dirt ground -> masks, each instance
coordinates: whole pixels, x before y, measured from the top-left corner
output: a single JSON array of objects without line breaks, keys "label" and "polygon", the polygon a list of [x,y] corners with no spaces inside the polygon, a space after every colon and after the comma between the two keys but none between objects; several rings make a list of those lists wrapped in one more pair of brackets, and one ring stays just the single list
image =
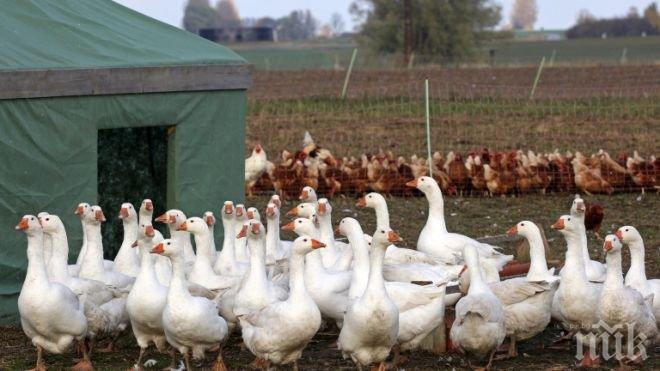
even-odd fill
[{"label": "dirt ground", "polygon": [[[520,67],[488,68],[451,68],[447,69],[435,68],[404,70],[359,70],[352,73],[348,89],[348,97],[377,96],[423,96],[423,82],[427,77],[431,82],[432,97],[472,97],[489,96],[501,98],[528,98],[538,67]],[[544,69],[535,93],[535,98],[572,98],[619,96],[635,97],[657,94],[660,90],[660,81],[657,77],[660,67],[656,65],[553,67]],[[253,85],[249,91],[249,98],[258,100],[269,99],[288,99],[305,97],[340,96],[346,71],[327,71],[319,70],[297,71],[258,71],[253,74]]]},{"label": "dirt ground", "polygon": [[[563,259],[565,243],[559,234],[549,229],[549,225],[561,214],[567,213],[572,199],[572,195],[551,195],[539,196],[530,195],[517,198],[466,198],[452,197],[446,199],[446,213],[448,229],[477,237],[500,235],[520,220],[529,220],[542,224],[551,247],[550,255],[555,259]],[[650,194],[638,199],[638,194],[616,194],[612,196],[585,197],[587,201],[601,203],[605,209],[605,219],[603,225],[603,235],[624,224],[631,224],[638,227],[645,239],[646,249],[647,274],[649,278],[660,276],[660,232],[657,227],[657,212],[660,208],[660,195]],[[573,369],[575,348],[567,349],[549,349],[552,342],[561,332],[552,325],[540,336],[520,345],[518,359],[496,362],[493,368],[499,370],[562,370]],[[413,246],[426,218],[427,206],[425,199],[419,198],[393,198],[388,200],[392,227],[400,233],[404,239],[402,246]],[[341,370],[355,369],[350,360],[342,360],[338,351],[331,348],[337,336],[336,329],[328,328],[320,331],[304,352],[299,365],[302,370]],[[1,328],[0,333],[0,369],[18,370],[33,367],[36,357],[34,350],[29,341],[19,328]],[[450,369],[469,369],[468,359],[456,354],[435,355],[427,353],[417,352],[409,355],[409,361],[403,368],[411,370]],[[95,367],[100,370],[124,370],[134,363],[138,353],[133,337],[128,333],[120,339],[120,350],[112,354],[94,354]],[[354,206],[356,200],[351,198],[337,198],[332,201],[334,223],[338,223],[342,217],[355,217],[360,221],[365,231],[372,231],[375,227],[375,216],[371,209],[359,209]],[[246,369],[253,358],[249,351],[241,349],[239,336],[233,335],[224,349],[225,360],[231,369]],[[56,370],[70,368],[74,356],[73,352],[62,355],[48,355],[46,360],[50,369]],[[660,369],[659,347],[647,351],[650,357],[640,369]],[[602,260],[601,242],[589,233],[590,253],[593,259]],[[144,358],[157,360],[157,364],[147,369],[161,369],[170,363],[167,355],[155,354],[152,350]],[[263,209],[268,198],[260,197],[247,203]],[[512,253],[516,251],[514,244],[503,245],[504,252]],[[212,359],[209,354],[207,362],[196,365],[201,369],[208,368]],[[604,364],[604,369],[614,369],[618,363],[610,361]],[[624,271],[629,264],[628,254],[624,251]],[[282,209],[287,210],[295,204],[286,201]],[[472,360],[472,365],[483,365],[478,360]],[[539,345],[540,340],[546,345],[543,350]],[[283,238],[293,237],[284,234]]]}]

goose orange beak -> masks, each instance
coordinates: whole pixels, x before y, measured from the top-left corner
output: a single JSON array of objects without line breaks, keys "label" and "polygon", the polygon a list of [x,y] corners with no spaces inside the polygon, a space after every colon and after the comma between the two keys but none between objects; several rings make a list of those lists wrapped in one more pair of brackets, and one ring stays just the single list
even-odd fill
[{"label": "goose orange beak", "polygon": [[26,230],[29,228],[28,221],[26,218],[22,218],[18,224],[15,227],[16,230]]},{"label": "goose orange beak", "polygon": [[207,216],[205,219],[205,221],[207,225],[207,226],[212,227],[210,226],[214,226],[215,223],[213,218],[211,216]]},{"label": "goose orange beak", "polygon": [[275,204],[278,208],[281,208],[281,201],[279,197],[280,196],[273,195],[275,196],[271,197],[271,202]]},{"label": "goose orange beak", "polygon": [[282,230],[289,231],[294,231],[295,229],[295,224],[293,221],[287,224],[282,227]]},{"label": "goose orange beak", "polygon": [[518,234],[517,225],[512,226],[507,232],[508,237],[509,236],[513,236]]},{"label": "goose orange beak", "polygon": [[603,248],[606,253],[610,251],[613,247],[613,246],[612,242],[608,240],[604,242]]},{"label": "goose orange beak", "polygon": [[136,241],[138,240],[134,241],[131,245],[132,248],[134,248],[138,246],[138,241]]},{"label": "goose orange beak", "polygon": [[326,213],[327,209],[327,207],[325,203],[319,203],[317,209],[318,214],[320,215],[324,215]]},{"label": "goose orange beak", "polygon": [[417,178],[412,180],[406,183],[406,186],[412,188],[417,188],[418,184]]},{"label": "goose orange beak", "polygon": [[468,269],[467,265],[464,265],[460,272],[459,273],[459,277]]},{"label": "goose orange beak", "polygon": [[156,245],[152,248],[151,253],[162,254],[164,253],[164,246],[162,242]]},{"label": "goose orange beak", "polygon": [[233,210],[233,206],[231,205],[225,205],[224,208],[224,213],[228,215],[232,214]]},{"label": "goose orange beak", "polygon": [[391,243],[400,242],[398,241],[403,241],[403,240],[397,233],[393,231],[389,231],[388,234],[388,241]]},{"label": "goose orange beak", "polygon": [[122,219],[127,218],[129,217],[129,213],[127,208],[123,207],[120,209],[119,218]]},{"label": "goose orange beak", "polygon": [[266,215],[270,217],[274,216],[275,215],[275,211],[273,207],[267,207],[266,211]]},{"label": "goose orange beak", "polygon": [[243,238],[247,236],[247,226],[245,225],[244,224],[242,228],[239,232],[236,237],[237,238]]},{"label": "goose orange beak", "polygon": [[146,202],[145,200],[145,210],[150,211],[154,210],[153,209],[153,204],[151,200],[147,200]]},{"label": "goose orange beak", "polygon": [[551,226],[552,229],[558,230],[562,230],[565,228],[565,224],[563,219],[560,218],[552,225]]},{"label": "goose orange beak", "polygon": [[260,227],[259,223],[253,223],[251,226],[251,230],[253,234],[260,234]]},{"label": "goose orange beak", "polygon": [[334,229],[334,233],[340,235],[342,235],[340,229],[340,227],[338,226]]},{"label": "goose orange beak", "polygon": [[95,213],[95,219],[100,222],[105,222],[106,220],[106,219],[102,211],[101,210],[97,210]]},{"label": "goose orange beak", "polygon": [[254,219],[254,212],[252,211],[247,211],[246,216],[247,214],[248,219]]},{"label": "goose orange beak", "polygon": [[145,227],[145,235],[149,237],[153,237],[155,236],[155,232],[153,226],[149,225]]},{"label": "goose orange beak", "polygon": [[164,213],[156,218],[155,221],[165,223],[169,223],[171,222],[169,217],[168,217],[167,213]]},{"label": "goose orange beak", "polygon": [[75,211],[74,214],[79,215],[77,216],[81,216],[83,214],[84,210],[83,206],[78,206]]},{"label": "goose orange beak", "polygon": [[363,208],[367,206],[366,203],[366,197],[362,197],[357,201],[356,206],[362,208]]},{"label": "goose orange beak", "polygon": [[297,217],[298,215],[297,207],[292,209],[287,212],[287,216],[293,217]]},{"label": "goose orange beak", "polygon": [[243,215],[243,208],[236,208],[236,216],[238,217],[242,217]]},{"label": "goose orange beak", "polygon": [[309,196],[309,195],[308,191],[304,190],[303,190],[299,196],[299,200],[306,200]]},{"label": "goose orange beak", "polygon": [[260,144],[256,144],[254,148],[254,149],[256,153],[260,153],[262,150],[262,146],[261,148]]},{"label": "goose orange beak", "polygon": [[316,249],[325,247],[327,245],[317,240],[313,239],[312,239],[311,243],[312,245],[312,249]]},{"label": "goose orange beak", "polygon": [[621,241],[623,241],[623,236],[621,231],[619,230],[618,229],[615,233],[615,236]]},{"label": "goose orange beak", "polygon": [[187,231],[187,222],[185,221],[175,230],[180,231]]}]

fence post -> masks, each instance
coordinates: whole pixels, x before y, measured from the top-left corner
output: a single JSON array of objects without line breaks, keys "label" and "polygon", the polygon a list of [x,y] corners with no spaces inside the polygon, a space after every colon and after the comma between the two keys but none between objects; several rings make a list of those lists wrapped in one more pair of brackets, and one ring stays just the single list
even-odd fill
[{"label": "fence post", "polygon": [[427,78],[425,81],[425,112],[426,124],[427,154],[429,170],[429,176],[433,178],[433,166],[431,150],[430,122],[430,115],[429,92],[429,81]]},{"label": "fence post", "polygon": [[350,63],[348,68],[343,87],[341,95],[341,99],[345,98],[350,77],[356,57],[358,49],[356,47],[353,51]]},{"label": "fence post", "polygon": [[555,59],[556,53],[556,49],[553,49],[548,65],[550,66],[548,67],[553,67]]},{"label": "fence post", "polygon": [[620,64],[625,64],[627,61],[627,47],[624,47],[622,51],[622,53],[620,59]]},{"label": "fence post", "polygon": [[542,58],[537,71],[530,94],[530,99],[532,99],[534,95],[538,82],[540,78],[541,74],[545,61],[545,56]]}]

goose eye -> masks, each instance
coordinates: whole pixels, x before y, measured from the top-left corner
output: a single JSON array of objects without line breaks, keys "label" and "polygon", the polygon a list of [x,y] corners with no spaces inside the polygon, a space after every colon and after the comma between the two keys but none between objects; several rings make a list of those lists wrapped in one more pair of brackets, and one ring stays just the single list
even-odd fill
[{"label": "goose eye", "polygon": [[309,240],[305,239],[304,238],[303,242],[307,242]]},{"label": "goose eye", "polygon": [[526,224],[522,223],[520,225],[521,227],[525,225]]},{"label": "goose eye", "polygon": [[51,219],[49,218],[44,219],[47,221],[48,221]]},{"label": "goose eye", "polygon": [[385,231],[383,230],[379,231],[383,234],[385,234]]},{"label": "goose eye", "polygon": [[569,221],[572,219],[570,217],[566,219]]},{"label": "goose eye", "polygon": [[191,220],[190,223],[194,223],[194,220]]},{"label": "goose eye", "polygon": [[424,182],[426,180],[422,178],[421,181]]},{"label": "goose eye", "polygon": [[300,219],[298,222],[299,224],[303,222],[301,221]]},{"label": "goose eye", "polygon": [[301,204],[300,208],[304,208],[306,206],[302,205]]},{"label": "goose eye", "polygon": [[170,241],[169,243],[168,241],[167,245],[171,245]]},{"label": "goose eye", "polygon": [[627,232],[630,230],[627,228],[624,230]]}]

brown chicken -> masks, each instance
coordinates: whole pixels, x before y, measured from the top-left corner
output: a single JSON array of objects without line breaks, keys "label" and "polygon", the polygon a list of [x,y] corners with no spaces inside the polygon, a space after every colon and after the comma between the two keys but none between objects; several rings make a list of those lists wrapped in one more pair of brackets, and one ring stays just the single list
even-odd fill
[{"label": "brown chicken", "polygon": [[585,203],[586,210],[585,213],[585,219],[584,221],[585,225],[585,229],[594,233],[596,237],[602,240],[599,233],[600,233],[601,224],[603,220],[604,216],[604,208],[600,204],[594,203]]}]

